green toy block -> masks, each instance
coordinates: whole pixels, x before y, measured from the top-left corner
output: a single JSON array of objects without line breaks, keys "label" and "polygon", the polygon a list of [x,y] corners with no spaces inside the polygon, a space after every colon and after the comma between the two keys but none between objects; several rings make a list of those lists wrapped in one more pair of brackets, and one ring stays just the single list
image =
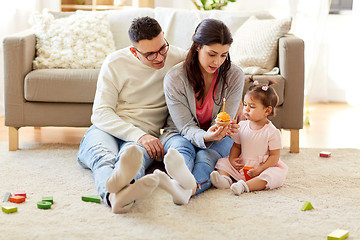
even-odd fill
[{"label": "green toy block", "polygon": [[9,214],[9,213],[13,213],[18,211],[18,209],[19,208],[15,207],[2,206],[2,211]]},{"label": "green toy block", "polygon": [[327,240],[342,240],[347,238],[349,234],[349,232],[345,230],[337,229],[331,233],[327,236]]},{"label": "green toy block", "polygon": [[51,196],[44,196],[46,197],[42,197],[42,201],[51,202],[49,203],[53,204],[53,197]]},{"label": "green toy block", "polygon": [[50,202],[44,201],[41,201],[37,202],[37,207],[40,209],[50,209],[52,204]]},{"label": "green toy block", "polygon": [[96,195],[89,195],[85,196],[82,196],[82,200],[88,202],[90,202],[101,203],[101,199]]},{"label": "green toy block", "polygon": [[306,201],[302,207],[301,210],[304,211],[314,209],[314,208],[310,202],[308,201]]}]

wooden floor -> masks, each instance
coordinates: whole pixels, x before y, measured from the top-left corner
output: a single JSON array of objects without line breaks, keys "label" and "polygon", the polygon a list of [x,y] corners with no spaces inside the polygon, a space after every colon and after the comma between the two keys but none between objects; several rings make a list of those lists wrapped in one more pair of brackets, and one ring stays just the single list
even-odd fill
[{"label": "wooden floor", "polygon": [[[309,106],[310,113],[309,114],[310,125],[304,126],[304,129],[300,130],[300,148],[360,148],[360,142],[359,138],[360,134],[360,130],[357,125],[359,120],[359,108],[354,107],[344,103],[326,103],[321,104],[313,104]],[[50,143],[62,143],[79,144],[87,128],[51,127],[36,128],[30,127],[24,127],[19,129],[19,146],[21,149],[21,142],[27,142]],[[0,119],[0,142],[8,142],[8,128],[4,126],[4,118],[3,115]],[[283,147],[290,147],[290,131],[282,131],[283,137]]]}]

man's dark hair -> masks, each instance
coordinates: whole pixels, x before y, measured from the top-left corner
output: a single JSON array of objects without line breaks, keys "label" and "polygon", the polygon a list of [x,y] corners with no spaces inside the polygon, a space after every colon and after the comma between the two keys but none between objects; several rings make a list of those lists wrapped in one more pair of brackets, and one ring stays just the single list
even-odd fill
[{"label": "man's dark hair", "polygon": [[150,17],[146,16],[147,17],[142,17],[136,18],[133,20],[128,32],[130,40],[133,43],[137,43],[141,40],[151,40],[162,32],[162,29],[158,22],[154,19]]}]

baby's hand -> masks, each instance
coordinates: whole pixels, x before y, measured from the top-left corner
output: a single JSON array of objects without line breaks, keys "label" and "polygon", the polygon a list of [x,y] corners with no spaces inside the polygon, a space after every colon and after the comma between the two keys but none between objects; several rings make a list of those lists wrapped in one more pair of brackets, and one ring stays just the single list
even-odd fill
[{"label": "baby's hand", "polygon": [[262,173],[261,169],[257,168],[252,169],[248,170],[247,175],[248,173],[248,176],[252,178],[257,176],[260,175],[261,171]]},{"label": "baby's hand", "polygon": [[231,164],[235,169],[239,171],[240,170],[244,167],[243,161],[244,160],[241,157],[230,159],[229,160]]},{"label": "baby's hand", "polygon": [[232,137],[234,134],[239,132],[239,126],[236,121],[237,120],[231,120],[231,122],[229,126],[228,125],[228,130],[226,134],[226,136]]}]

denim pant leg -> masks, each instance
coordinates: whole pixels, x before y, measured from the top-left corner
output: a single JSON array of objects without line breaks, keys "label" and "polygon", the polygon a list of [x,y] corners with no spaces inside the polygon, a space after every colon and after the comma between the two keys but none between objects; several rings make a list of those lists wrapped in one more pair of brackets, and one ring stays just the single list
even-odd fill
[{"label": "denim pant leg", "polygon": [[[146,168],[147,170],[152,163],[153,163],[154,159],[151,158],[144,147],[141,145],[135,142],[122,142],[122,144],[120,144],[120,150],[118,155],[118,159],[124,151],[126,151],[127,148],[133,145],[137,146],[143,153],[143,158],[142,165],[139,171],[135,177],[134,178],[135,181],[139,179],[145,175]],[[117,168],[119,164],[119,161],[117,161],[115,165],[115,168]]]},{"label": "denim pant leg", "polygon": [[167,140],[167,141],[164,146],[165,155],[169,149],[172,148],[176,149],[184,157],[185,163],[191,172],[192,172],[194,166],[194,162],[196,154],[195,148],[191,142],[182,136],[180,135],[176,135]]},{"label": "denim pant leg", "polygon": [[119,149],[120,140],[105,132],[92,125],[87,131],[84,136],[81,142],[77,158],[78,161],[81,166],[92,170],[95,183],[98,192],[104,203],[109,204],[107,200],[107,191],[105,185],[106,182],[113,172],[117,158],[118,153]]},{"label": "denim pant leg", "polygon": [[210,148],[206,149],[200,149],[197,151],[194,168],[193,170],[193,174],[198,184],[201,184],[201,188],[202,189],[198,188],[195,194],[196,195],[206,190],[211,187],[210,174],[215,168],[215,166],[219,158],[225,157],[229,155],[231,147],[232,147],[233,143],[232,139],[230,137],[226,137],[220,142],[216,142],[212,144]]}]

